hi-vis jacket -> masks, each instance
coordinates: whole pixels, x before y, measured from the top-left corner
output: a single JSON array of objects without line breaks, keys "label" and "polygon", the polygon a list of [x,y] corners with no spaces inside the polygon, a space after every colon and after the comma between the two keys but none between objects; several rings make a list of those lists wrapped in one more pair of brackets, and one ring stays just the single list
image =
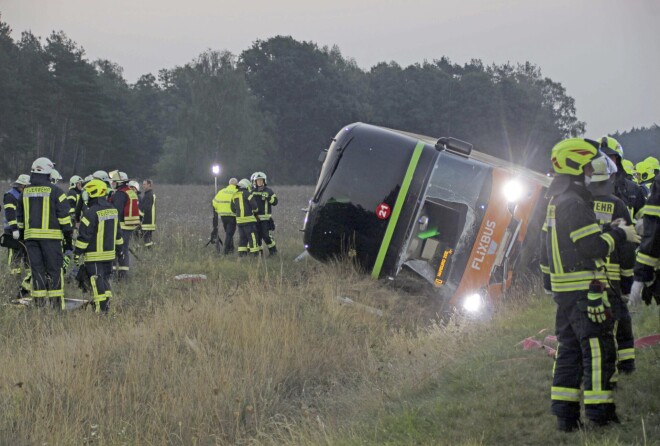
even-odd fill
[{"label": "hi-vis jacket", "polygon": [[[605,269],[607,278],[611,281],[622,281],[623,294],[629,294],[632,283],[635,258],[636,245],[632,243],[624,241],[616,246],[610,255],[605,260]],[[624,202],[614,195],[598,195],[594,194],[593,200],[594,206],[594,211],[599,225],[603,231],[608,231],[610,227],[610,223],[619,218],[623,218],[628,225],[632,224],[630,213]]]},{"label": "hi-vis jacket", "polygon": [[24,218],[24,240],[48,239],[55,240],[62,240],[65,234],[73,233],[69,213],[69,205],[64,192],[56,186],[50,183],[48,175],[32,173],[30,185],[24,188],[22,196],[22,210],[18,212]]},{"label": "hi-vis jacket", "polygon": [[252,194],[256,201],[258,207],[257,214],[261,220],[267,220],[271,218],[272,206],[277,205],[278,201],[276,194],[268,187],[264,186],[262,189],[257,188],[253,189]]},{"label": "hi-vis jacket", "polygon": [[637,255],[634,270],[634,278],[636,281],[649,282],[653,281],[660,269],[660,176],[656,176],[655,180],[651,189],[651,194],[646,204],[642,210],[644,231]]},{"label": "hi-vis jacket", "polygon": [[75,253],[80,254],[85,253],[85,262],[95,262],[110,261],[114,260],[117,247],[123,245],[122,232],[118,230],[119,216],[118,210],[104,198],[90,199],[90,206],[84,213],[81,220],[78,237],[75,243]]},{"label": "hi-vis jacket", "polygon": [[236,215],[236,223],[239,225],[243,224],[256,223],[255,213],[257,209],[257,205],[256,201],[252,195],[251,192],[245,189],[241,189],[236,192],[232,198],[231,205],[232,212]]},{"label": "hi-vis jacket", "polygon": [[110,198],[110,200],[114,207],[118,210],[120,227],[123,230],[135,230],[140,224],[140,218],[139,203],[137,195],[135,191],[126,185],[122,185],[117,190]]},{"label": "hi-vis jacket", "polygon": [[4,231],[11,232],[19,229],[23,229],[23,225],[22,218],[19,218],[18,212],[20,207],[21,196],[21,192],[12,187],[9,191],[6,192],[3,198],[4,211],[3,220],[3,227]]},{"label": "hi-vis jacket", "polygon": [[[541,258],[541,269],[545,275],[549,275],[551,291],[557,293],[587,291],[592,280],[597,279],[606,283],[604,268],[604,259],[610,255],[617,245],[625,241],[625,231],[614,227],[610,232],[602,233],[593,210],[590,194],[584,186],[571,182],[568,186],[552,197],[548,205],[545,222],[542,229]],[[552,181],[570,181],[570,177],[563,179],[556,178]],[[546,290],[548,285],[544,279]],[[551,184],[549,191],[553,188]]]},{"label": "hi-vis jacket", "polygon": [[235,215],[231,207],[232,198],[237,192],[239,187],[230,184],[226,187],[222,189],[217,193],[212,202],[214,208],[216,213],[220,216],[235,216]]},{"label": "hi-vis jacket", "polygon": [[141,213],[143,217],[141,226],[142,230],[149,231],[156,231],[156,196],[152,190],[144,191],[144,195],[142,199],[139,203],[139,208]]}]

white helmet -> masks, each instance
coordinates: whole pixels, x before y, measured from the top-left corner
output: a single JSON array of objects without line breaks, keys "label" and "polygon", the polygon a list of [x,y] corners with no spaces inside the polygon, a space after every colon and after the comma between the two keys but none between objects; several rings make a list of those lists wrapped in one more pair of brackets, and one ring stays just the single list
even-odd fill
[{"label": "white helmet", "polygon": [[246,179],[241,179],[238,183],[238,187],[241,188],[249,190],[251,189],[251,184],[250,180]]},{"label": "white helmet", "polygon": [[34,161],[31,168],[31,172],[34,173],[46,174],[50,175],[54,168],[54,163],[47,158],[41,157]]},{"label": "white helmet", "polygon": [[258,179],[262,179],[264,181],[264,185],[268,184],[267,183],[267,177],[265,173],[261,172],[256,172],[251,175],[252,182],[256,184],[256,180]]},{"label": "white helmet", "polygon": [[100,180],[105,182],[109,182],[110,178],[107,172],[102,170],[96,170],[92,175],[92,177]]},{"label": "white helmet", "polygon": [[618,171],[616,164],[611,159],[609,156],[599,156],[594,158],[591,163],[594,171],[591,177],[591,182],[600,182],[607,181],[614,174]]},{"label": "white helmet", "polygon": [[127,174],[124,172],[119,172],[119,176],[121,181],[127,181],[129,180]]},{"label": "white helmet", "polygon": [[13,186],[17,186],[21,185],[26,186],[30,185],[30,176],[25,174],[21,174],[13,184]]},{"label": "white helmet", "polygon": [[140,190],[140,186],[138,182],[134,180],[132,180],[128,182],[128,186],[135,189],[138,193]]},{"label": "white helmet", "polygon": [[94,175],[89,175],[85,177],[84,180],[85,183],[90,181],[95,178],[92,176]]},{"label": "white helmet", "polygon": [[57,184],[57,182],[63,179],[61,175],[56,169],[52,169],[51,173],[50,174],[50,180],[52,184]]},{"label": "white helmet", "polygon": [[77,183],[82,182],[83,180],[80,176],[76,175],[74,175],[70,178],[69,183],[71,188],[75,187]]}]

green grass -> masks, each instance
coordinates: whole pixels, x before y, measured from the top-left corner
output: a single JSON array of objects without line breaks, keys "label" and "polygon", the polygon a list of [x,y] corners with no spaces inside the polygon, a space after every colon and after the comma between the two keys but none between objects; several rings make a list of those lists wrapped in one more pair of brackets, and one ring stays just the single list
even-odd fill
[{"label": "green grass", "polygon": [[[622,379],[616,397],[623,424],[598,432],[557,434],[548,405],[552,360],[539,350],[523,351],[518,342],[545,329],[540,338],[552,332],[554,306],[549,298],[530,292],[508,301],[490,321],[453,321],[446,325],[435,322],[426,297],[407,294],[356,272],[350,265],[292,261],[302,251],[300,211],[312,191],[308,188],[277,189],[282,204],[276,210],[279,257],[261,260],[219,256],[212,247],[204,248],[210,231],[210,190],[197,187],[160,186],[157,190],[161,207],[155,250],[139,250],[130,282],[114,284],[110,317],[98,317],[86,310],[61,314],[51,311],[0,305],[0,444],[188,445],[193,444],[449,444],[454,445],[553,444],[659,444],[660,424],[658,401],[660,359],[658,347],[638,351],[638,372]],[[633,316],[637,336],[660,332],[657,307],[641,307]],[[344,296],[383,311],[379,317],[359,307],[339,304],[335,296]],[[207,281],[194,283],[176,282],[175,274],[207,274]],[[5,267],[0,269],[0,291],[8,298],[13,289]],[[67,284],[66,295],[77,298],[79,291]]]}]

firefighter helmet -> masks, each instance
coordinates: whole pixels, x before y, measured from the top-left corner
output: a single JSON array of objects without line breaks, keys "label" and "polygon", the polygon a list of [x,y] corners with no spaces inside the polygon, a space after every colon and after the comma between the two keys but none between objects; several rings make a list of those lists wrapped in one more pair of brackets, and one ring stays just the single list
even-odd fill
[{"label": "firefighter helmet", "polygon": [[92,175],[93,178],[98,179],[105,182],[109,182],[110,178],[107,172],[102,170],[96,170]]},{"label": "firefighter helmet", "polygon": [[600,147],[601,151],[607,155],[614,155],[620,157],[622,160],[624,157],[624,153],[623,148],[619,142],[615,138],[608,136],[603,136],[600,140]]},{"label": "firefighter helmet", "polygon": [[52,169],[51,173],[50,174],[50,180],[52,184],[57,184],[57,182],[63,179],[61,175],[56,169]]},{"label": "firefighter helmet", "polygon": [[94,179],[85,184],[84,188],[90,198],[106,197],[107,192],[107,186],[105,182],[99,179]]},{"label": "firefighter helmet", "polygon": [[251,189],[251,184],[250,180],[246,179],[241,179],[238,183],[238,187],[241,188],[249,190]]},{"label": "firefighter helmet", "polygon": [[645,157],[644,162],[647,164],[649,168],[655,171],[660,169],[660,162],[656,157],[650,156],[646,158]]},{"label": "firefighter helmet", "polygon": [[132,180],[128,182],[128,186],[135,189],[138,193],[140,190],[140,186],[138,182],[134,180]]},{"label": "firefighter helmet", "polygon": [[257,179],[261,179],[264,181],[264,185],[268,184],[267,183],[267,177],[265,173],[261,172],[254,172],[252,176],[252,181],[255,185]]},{"label": "firefighter helmet", "polygon": [[46,174],[50,175],[50,174],[54,169],[54,163],[47,158],[41,157],[34,161],[31,167],[31,172],[34,173]]},{"label": "firefighter helmet", "polygon": [[551,159],[554,171],[559,174],[573,175],[577,176],[584,173],[584,167],[600,154],[597,142],[592,140],[579,138],[569,138],[558,143],[552,148],[551,155]]},{"label": "firefighter helmet", "polygon": [[21,174],[13,184],[13,186],[26,186],[30,185],[30,176],[25,174]]},{"label": "firefighter helmet", "polygon": [[601,182],[606,181],[614,174],[618,171],[618,169],[615,162],[611,160],[608,156],[597,156],[592,162],[592,164],[594,171],[591,177],[591,182]]},{"label": "firefighter helmet", "polygon": [[69,183],[71,188],[75,187],[77,183],[82,182],[83,180],[80,176],[76,175],[74,175],[70,178]]},{"label": "firefighter helmet", "polygon": [[654,178],[655,172],[651,163],[646,159],[636,164],[636,170],[639,176],[640,182],[646,182]]},{"label": "firefighter helmet", "polygon": [[635,171],[635,167],[633,162],[629,160],[625,159],[623,160],[622,161],[622,166],[624,170],[628,175],[633,175],[634,177]]}]

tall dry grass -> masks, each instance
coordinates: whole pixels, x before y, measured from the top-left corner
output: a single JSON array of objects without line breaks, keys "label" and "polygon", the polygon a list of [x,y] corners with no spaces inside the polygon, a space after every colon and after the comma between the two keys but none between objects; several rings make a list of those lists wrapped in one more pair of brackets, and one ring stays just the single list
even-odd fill
[{"label": "tall dry grass", "polygon": [[[344,423],[355,407],[377,407],[410,387],[421,386],[433,374],[434,364],[446,353],[432,346],[433,337],[448,335],[438,327],[427,328],[428,358],[412,358],[409,352],[421,339],[414,326],[418,313],[402,314],[398,296],[343,264],[322,265],[310,260],[295,264],[292,259],[303,249],[299,229],[310,188],[281,188],[281,204],[275,211],[280,257],[262,260],[219,257],[211,247],[203,248],[210,225],[209,194],[197,187],[157,187],[159,201],[159,229],[155,251],[138,250],[141,261],[133,261],[132,278],[128,283],[115,284],[110,317],[97,317],[87,310],[62,314],[47,310],[3,306],[0,310],[0,358],[0,444],[231,444],[251,442],[276,443],[293,438],[292,427],[311,422],[315,429]],[[337,295],[349,296],[365,304],[386,310],[384,317],[339,304]],[[209,279],[202,283],[179,283],[172,278],[179,273],[205,273]],[[76,297],[81,293],[69,284],[66,295]],[[5,269],[2,274],[4,292],[10,287]],[[393,325],[407,329],[391,331]]]}]

